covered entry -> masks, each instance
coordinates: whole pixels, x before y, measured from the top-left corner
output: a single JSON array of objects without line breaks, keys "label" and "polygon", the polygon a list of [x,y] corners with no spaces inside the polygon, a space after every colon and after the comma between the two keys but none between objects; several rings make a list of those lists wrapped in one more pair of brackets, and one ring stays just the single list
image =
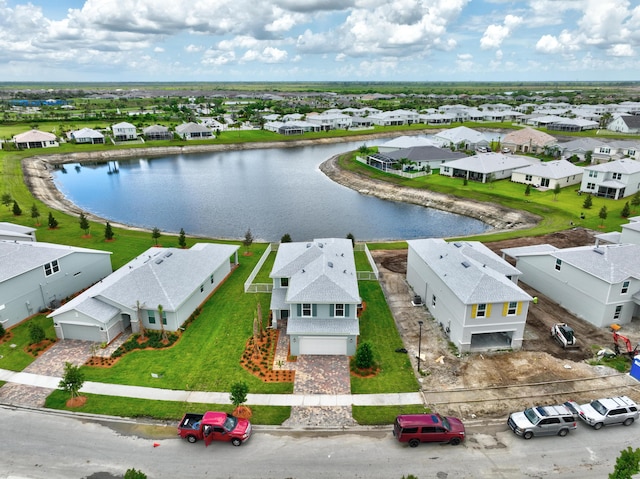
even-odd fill
[{"label": "covered entry", "polygon": [[86,325],[67,323],[60,323],[64,339],[74,339],[101,342],[103,341],[100,329],[98,326],[92,325]]},{"label": "covered entry", "polygon": [[316,336],[299,336],[300,345],[299,354],[314,355],[347,355],[347,337]]}]

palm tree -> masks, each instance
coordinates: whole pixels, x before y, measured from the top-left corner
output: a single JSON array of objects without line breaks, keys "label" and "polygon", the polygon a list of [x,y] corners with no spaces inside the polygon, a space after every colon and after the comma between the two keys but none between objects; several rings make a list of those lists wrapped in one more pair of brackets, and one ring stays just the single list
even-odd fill
[{"label": "palm tree", "polygon": [[167,333],[164,327],[163,306],[159,304],[157,308],[159,315],[161,330],[161,340],[164,342],[168,342],[168,338]]}]

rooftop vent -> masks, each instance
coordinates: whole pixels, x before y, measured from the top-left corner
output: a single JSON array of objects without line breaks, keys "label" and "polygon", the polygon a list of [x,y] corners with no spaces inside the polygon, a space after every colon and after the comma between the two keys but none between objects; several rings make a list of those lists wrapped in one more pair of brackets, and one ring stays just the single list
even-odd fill
[{"label": "rooftop vent", "polygon": [[328,264],[329,267],[332,268],[333,268],[334,264],[333,266],[333,262],[329,261]]},{"label": "rooftop vent", "polygon": [[164,261],[161,259],[159,259],[155,261],[156,264],[160,264]]},{"label": "rooftop vent", "polygon": [[468,268],[471,266],[468,262],[464,261],[461,263],[463,267]]},{"label": "rooftop vent", "polygon": [[601,255],[604,255],[605,253],[605,251],[599,248],[594,248],[594,250],[593,251]]},{"label": "rooftop vent", "polygon": [[458,248],[462,247],[462,243],[458,242],[455,242],[454,245],[455,246]]},{"label": "rooftop vent", "polygon": [[173,253],[171,252],[167,252],[165,255],[165,257],[168,257],[172,256]]}]

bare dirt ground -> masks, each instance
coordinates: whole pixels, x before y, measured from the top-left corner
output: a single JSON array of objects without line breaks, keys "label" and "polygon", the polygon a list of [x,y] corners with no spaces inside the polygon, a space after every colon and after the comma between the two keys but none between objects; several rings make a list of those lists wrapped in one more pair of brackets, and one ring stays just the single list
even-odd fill
[{"label": "bare dirt ground", "polygon": [[[445,334],[424,307],[413,307],[410,302],[411,295],[406,282],[406,250],[376,250],[371,252],[381,273],[381,283],[406,348],[415,366],[418,351],[419,331],[418,321],[423,320],[421,340],[421,368],[426,374],[420,379],[427,404],[439,392],[460,389],[477,389],[480,398],[480,391],[488,388],[558,381],[556,386],[545,386],[546,398],[520,397],[516,400],[487,402],[448,408],[442,406],[438,409],[457,413],[472,411],[474,415],[502,415],[515,408],[530,406],[535,401],[567,400],[562,393],[568,389],[572,392],[571,399],[586,401],[594,397],[588,390],[591,383],[586,379],[618,374],[613,370],[602,366],[594,367],[587,363],[602,348],[613,348],[612,333],[607,329],[596,328],[589,323],[574,316],[545,296],[523,284],[519,283],[530,295],[538,297],[538,303],[530,305],[522,350],[515,352],[477,353],[460,355],[450,347]],[[567,247],[594,244],[597,232],[578,228],[543,236],[486,243],[489,248],[499,254],[503,248],[546,243],[559,247]],[[550,335],[550,327],[557,322],[567,322],[575,329],[579,348],[564,350]],[[624,326],[623,333],[636,345],[640,339],[640,321]],[[623,392],[640,401],[640,387],[627,388],[628,379],[622,378]],[[562,383],[581,379],[580,385]],[[550,396],[555,391],[559,393],[557,397]]]}]

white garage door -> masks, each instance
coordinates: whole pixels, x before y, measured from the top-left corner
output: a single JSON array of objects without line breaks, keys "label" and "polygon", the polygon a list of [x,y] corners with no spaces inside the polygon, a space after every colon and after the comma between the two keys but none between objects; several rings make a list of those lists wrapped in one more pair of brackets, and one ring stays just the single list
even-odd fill
[{"label": "white garage door", "polygon": [[313,355],[347,355],[347,338],[325,337],[317,337],[300,337],[300,354]]},{"label": "white garage door", "polygon": [[100,333],[99,327],[95,326],[80,325],[65,323],[61,323],[64,339],[72,339],[94,341],[99,342],[103,340]]}]

